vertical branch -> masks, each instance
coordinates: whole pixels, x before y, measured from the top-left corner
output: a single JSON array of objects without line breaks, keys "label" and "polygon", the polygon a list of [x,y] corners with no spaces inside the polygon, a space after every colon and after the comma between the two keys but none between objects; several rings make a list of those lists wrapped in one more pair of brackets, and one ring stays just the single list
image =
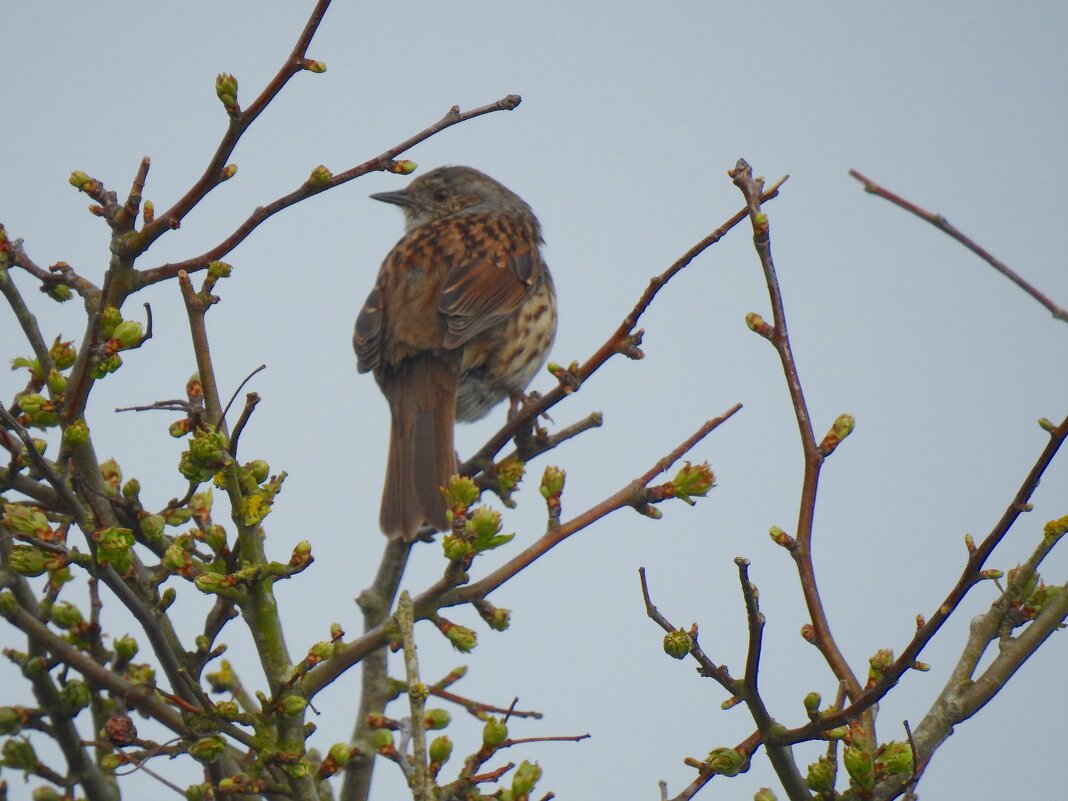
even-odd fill
[{"label": "vertical branch", "polygon": [[[392,694],[388,678],[388,661],[386,649],[380,647],[363,657],[362,664],[361,694],[353,735],[354,742],[361,752],[347,764],[340,796],[341,801],[365,801],[369,796],[374,767],[374,750],[370,743],[371,727],[366,723],[369,715],[382,713]],[[365,635],[385,623],[395,599],[412,545],[397,539],[387,542],[373,585],[361,593],[357,601],[363,613]]]},{"label": "vertical branch", "polygon": [[396,618],[401,631],[410,708],[412,740],[412,772],[410,780],[413,794],[413,801],[427,801],[430,797],[427,751],[425,713],[427,689],[420,679],[417,651],[414,635],[414,616],[411,595],[406,591],[401,593],[396,614]]},{"label": "vertical branch", "polygon": [[[818,589],[811,550],[816,498],[820,472],[824,457],[815,439],[810,417],[790,343],[783,301],[771,253],[768,217],[761,209],[762,179],[753,179],[751,166],[741,158],[730,175],[745,197],[754,232],[753,241],[765,276],[773,317],[773,326],[765,334],[778,353],[786,379],[800,435],[805,465],[797,532],[798,550],[796,558],[803,595],[811,618],[817,645],[837,679],[845,683],[851,700],[859,697],[863,688],[834,640]],[[873,734],[873,720],[869,711],[864,723],[869,735]]]},{"label": "vertical branch", "polygon": [[739,557],[734,559],[739,571],[739,575],[749,629],[749,640],[745,671],[740,694],[744,700],[764,741],[769,759],[791,801],[808,801],[811,796],[799,771],[790,746],[775,743],[772,733],[777,723],[770,714],[759,692],[758,682],[762,640],[765,618],[759,607],[757,589],[748,578],[749,560]]}]

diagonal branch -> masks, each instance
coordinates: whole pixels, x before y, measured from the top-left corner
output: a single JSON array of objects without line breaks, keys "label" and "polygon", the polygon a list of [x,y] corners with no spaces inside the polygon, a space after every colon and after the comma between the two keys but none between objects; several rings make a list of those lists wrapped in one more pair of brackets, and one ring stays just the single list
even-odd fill
[{"label": "diagonal branch", "polygon": [[1037,288],[946,220],[943,215],[930,212],[918,206],[876,183],[854,169],[850,169],[849,175],[863,184],[864,191],[882,198],[920,218],[954,239],[966,247],[1023,290],[1048,310],[1055,319],[1068,323],[1068,311],[1056,304]]},{"label": "diagonal branch", "polygon": [[470,119],[497,111],[512,110],[522,101],[518,95],[509,95],[495,102],[462,113],[455,105],[437,122],[364,163],[322,181],[309,180],[296,189],[265,205],[257,207],[227,238],[206,252],[180,262],[170,263],[140,272],[138,279],[139,288],[175,277],[182,271],[189,273],[204,269],[213,261],[219,260],[230,252],[266,220],[275,214],[299,202],[371,172],[386,170],[394,157],[447,128]]}]

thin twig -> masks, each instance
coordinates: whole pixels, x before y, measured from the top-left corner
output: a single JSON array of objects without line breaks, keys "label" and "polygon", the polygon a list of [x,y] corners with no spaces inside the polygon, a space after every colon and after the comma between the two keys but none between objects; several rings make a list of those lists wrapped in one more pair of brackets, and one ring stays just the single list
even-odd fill
[{"label": "thin twig", "polygon": [[306,182],[293,191],[255,209],[229,236],[212,248],[196,257],[146,270],[139,274],[138,287],[144,287],[172,278],[182,271],[189,273],[204,269],[213,261],[220,259],[229,253],[267,219],[286,208],[308,198],[369,173],[384,170],[394,157],[449,127],[489,113],[517,108],[521,100],[518,95],[509,95],[493,103],[463,112],[455,105],[438,121],[403,142],[388,149],[374,158],[321,182]]},{"label": "thin twig", "polygon": [[970,250],[1019,287],[1048,310],[1055,319],[1068,323],[1068,311],[1055,303],[1037,288],[954,226],[949,223],[943,215],[930,212],[907,200],[869,179],[854,169],[850,169],[849,175],[860,182],[866,192],[882,198],[920,218],[954,239]]}]

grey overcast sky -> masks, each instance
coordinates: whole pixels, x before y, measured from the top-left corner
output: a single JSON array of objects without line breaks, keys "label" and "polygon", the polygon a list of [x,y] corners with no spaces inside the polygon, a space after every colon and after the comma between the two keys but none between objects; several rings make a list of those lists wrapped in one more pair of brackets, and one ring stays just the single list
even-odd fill
[{"label": "grey overcast sky", "polygon": [[[742,205],[725,172],[742,155],[767,178],[792,177],[767,210],[797,359],[817,430],[850,411],[858,427],[825,467],[816,522],[815,561],[833,628],[858,673],[877,647],[903,648],[919,613],[930,615],[956,580],[965,558],[963,534],[984,535],[1002,513],[1047,439],[1034,421],[1068,413],[1068,328],[945,235],[862,191],[846,172],[854,167],[958,225],[1065,305],[1068,289],[1062,249],[1068,176],[1068,6],[1061,2],[827,3],[334,2],[309,50],[329,71],[297,76],[248,133],[233,157],[240,170],[143,259],[144,268],[198,254],[226,236],[254,207],[292,190],[321,162],[338,173],[436,121],[453,103],[467,109],[518,92],[522,106],[456,126],[405,154],[424,170],[447,163],[477,166],[523,195],[541,217],[560,300],[560,327],[552,358],[561,364],[589,356],[630,308],[648,280]],[[801,698],[812,689],[832,699],[836,683],[798,632],[806,617],[791,559],[766,536],[771,524],[794,531],[802,462],[786,388],[772,347],[745,328],[744,313],[769,309],[749,234],[741,227],[666,287],[647,316],[644,361],[614,361],[552,415],[560,427],[600,409],[606,424],[538,461],[505,524],[528,544],[545,526],[536,480],[546,462],[566,468],[565,517],[577,513],[642,473],[701,423],[740,401],[745,409],[690,454],[714,467],[719,486],[694,508],[665,503],[661,522],[621,513],[572,538],[492,596],[514,612],[511,631],[495,635],[465,611],[450,616],[479,629],[480,647],[468,658],[421,628],[422,672],[429,681],[464,663],[471,671],[456,689],[486,701],[541,710],[545,719],[513,725],[516,737],[592,733],[588,742],[534,745],[508,757],[537,759],[545,770],[540,788],[565,799],[657,799],[660,778],[676,793],[695,775],[681,760],[741,741],[753,728],[744,707],[722,712],[723,690],[661,653],[661,632],[644,616],[636,570],[644,564],[659,608],[679,625],[699,621],[705,650],[740,673],[747,635],[733,557],[748,556],[767,619],[762,684],[772,714],[789,726],[805,721]],[[353,598],[370,581],[383,543],[375,522],[389,417],[371,377],[356,375],[350,326],[384,255],[401,234],[401,215],[366,195],[402,186],[405,178],[375,173],[275,216],[227,258],[235,267],[208,319],[219,378],[231,390],[261,361],[269,366],[250,386],[263,397],[241,448],[290,474],[267,525],[269,554],[284,561],[296,541],[311,539],[317,560],[307,573],[278,587],[294,655],[325,636],[332,620],[354,635],[361,623]],[[246,105],[284,60],[313,3],[111,1],[6,3],[0,220],[41,265],[64,259],[95,281],[107,265],[107,229],[66,181],[80,168],[123,195],[143,154],[153,158],[145,196],[164,209],[201,173],[227,123],[212,86],[217,72],[234,72]],[[1063,795],[1066,635],[1057,633],[985,711],[959,727],[919,784],[921,798],[981,801]],[[178,397],[194,367],[177,286],[164,283],[143,294],[155,313],[156,337],[96,390],[91,408],[98,451],[141,480],[147,506],[161,506],[184,488],[174,468],[182,445],[166,436],[170,415],[113,415],[114,406]],[[922,657],[933,669],[908,675],[880,708],[880,737],[902,740],[901,720],[919,721],[946,680],[973,617],[996,596],[981,585]],[[1064,456],[991,564],[1007,569],[1030,553],[1045,521],[1068,513]],[[317,699],[317,747],[348,738],[359,684],[354,670]],[[16,273],[48,336],[80,334],[81,309],[50,304]],[[712,783],[699,798],[742,799],[775,780],[762,751],[746,776]],[[248,687],[262,686],[243,629],[235,622],[223,636]],[[417,547],[406,586],[417,591],[441,573],[440,548]],[[469,453],[504,420],[503,410],[457,434],[460,453]],[[10,313],[0,312],[4,359],[26,351]],[[405,795],[397,770],[380,765],[374,799]],[[190,592],[182,630],[192,637],[207,601]],[[477,747],[477,727],[454,724],[457,755]],[[0,372],[0,396],[10,404],[23,376]],[[158,769],[186,785],[196,774],[180,761]],[[1068,558],[1052,556],[1043,574],[1063,584]],[[13,702],[15,671],[1,666],[2,703]],[[19,775],[7,774],[15,800],[30,796]],[[131,624],[112,611],[104,621],[121,632]],[[141,797],[168,792],[140,778]],[[507,555],[479,560],[475,577]],[[23,647],[9,627],[0,643]],[[797,748],[804,765],[821,749]]]}]

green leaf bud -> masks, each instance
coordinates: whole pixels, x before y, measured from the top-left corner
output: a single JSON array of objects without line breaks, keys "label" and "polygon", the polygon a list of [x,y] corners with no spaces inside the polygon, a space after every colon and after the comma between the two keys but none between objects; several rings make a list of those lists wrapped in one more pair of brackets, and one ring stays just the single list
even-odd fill
[{"label": "green leaf bud", "polygon": [[818,761],[809,765],[806,780],[806,786],[811,790],[818,793],[828,793],[833,790],[836,777],[836,768],[834,762],[825,756],[821,756]]},{"label": "green leaf bud", "polygon": [[41,575],[48,569],[51,559],[49,554],[32,546],[24,545],[13,545],[8,556],[8,566],[21,575],[29,577],[36,577]]},{"label": "green leaf bud", "polygon": [[115,328],[110,339],[117,341],[119,345],[119,349],[127,349],[132,348],[140,344],[144,338],[142,326],[140,322],[127,320],[119,323]]},{"label": "green leaf bud", "polygon": [[528,795],[542,775],[542,770],[536,762],[523,761],[518,768],[513,776],[512,787],[512,792],[515,797],[519,797]]},{"label": "green leaf bud", "polygon": [[52,606],[50,617],[53,624],[62,629],[68,630],[84,621],[82,614],[78,608],[72,603],[64,601],[57,603]]},{"label": "green leaf bud", "polygon": [[490,748],[495,748],[503,743],[506,739],[508,735],[507,725],[500,719],[493,717],[489,717],[486,722],[483,729],[483,746]]},{"label": "green leaf bud", "polygon": [[747,756],[734,748],[716,748],[711,751],[704,762],[717,773],[728,777],[732,777],[748,770],[749,764]]},{"label": "green leaf bud", "polygon": [[683,468],[677,473],[672,482],[677,497],[690,505],[694,504],[693,497],[704,497],[714,485],[714,475],[708,463],[704,462],[698,465],[693,465],[689,462],[685,462]]},{"label": "green leaf bud", "polygon": [[873,789],[875,781],[874,765],[872,755],[859,746],[850,745],[845,748],[842,755],[842,761],[852,781],[863,791],[867,792]]},{"label": "green leaf bud", "polygon": [[21,770],[27,773],[33,771],[38,763],[34,749],[29,741],[21,738],[12,738],[5,741],[0,751],[1,762],[4,766],[17,770]]},{"label": "green leaf bud", "polygon": [[450,757],[453,750],[453,744],[449,737],[442,735],[434,738],[429,745],[429,756],[432,761],[439,764],[444,764]]},{"label": "green leaf bud", "polygon": [[64,707],[69,711],[74,712],[86,708],[90,705],[92,698],[89,688],[85,681],[77,679],[71,679],[66,682],[61,689],[60,694]]},{"label": "green leaf bud", "polygon": [[17,504],[4,504],[3,509],[3,515],[0,521],[4,527],[24,535],[40,538],[45,538],[50,531],[48,519],[39,508]]},{"label": "green leaf bud", "polygon": [[682,629],[678,629],[666,634],[663,639],[663,648],[665,653],[675,659],[682,659],[688,655],[693,645],[693,640],[689,633]]},{"label": "green leaf bud", "polygon": [[116,656],[121,662],[129,662],[138,653],[139,647],[135,639],[129,635],[124,635],[115,639],[113,643]]},{"label": "green leaf bud", "polygon": [[188,752],[191,757],[204,764],[209,764],[215,762],[226,750],[226,742],[222,737],[217,735],[200,738],[190,746]]},{"label": "green leaf bud", "polygon": [[438,708],[426,710],[424,721],[425,725],[428,730],[440,730],[446,728],[451,721],[451,715],[447,710]]},{"label": "green leaf bud", "polygon": [[543,497],[547,499],[560,496],[565,484],[566,474],[564,470],[554,466],[547,466],[544,471],[540,487],[540,491]]},{"label": "green leaf bud", "polygon": [[282,714],[287,717],[292,717],[301,714],[306,708],[308,704],[307,700],[299,695],[290,694],[283,697],[280,704]]}]

